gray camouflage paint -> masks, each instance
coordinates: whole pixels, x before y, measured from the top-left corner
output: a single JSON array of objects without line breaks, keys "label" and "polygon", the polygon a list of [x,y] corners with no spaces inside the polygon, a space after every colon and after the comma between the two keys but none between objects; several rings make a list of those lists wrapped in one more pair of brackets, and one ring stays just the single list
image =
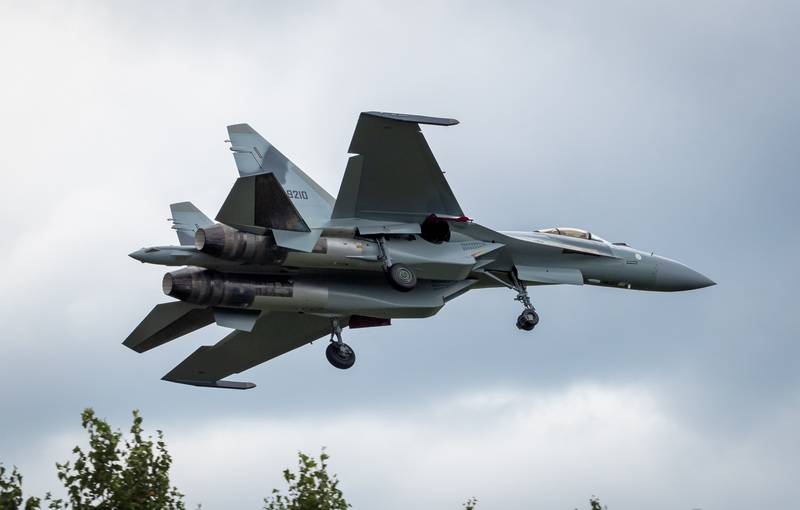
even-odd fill
[{"label": "gray camouflage paint", "polygon": [[[129,255],[145,263],[191,266],[163,276],[163,293],[189,304],[213,308],[216,324],[247,333],[223,340],[227,350],[247,359],[252,335],[259,335],[258,324],[275,312],[284,312],[281,327],[285,350],[271,350],[268,357],[252,352],[247,360],[250,367],[320,337],[318,328],[310,337],[294,326],[314,316],[330,320],[331,337],[356,314],[371,320],[428,317],[437,313],[447,302],[474,288],[511,287],[525,308],[516,325],[530,331],[539,321],[526,290],[526,285],[583,284],[637,290],[674,291],[696,289],[715,284],[710,279],[680,263],[623,245],[615,245],[575,228],[542,232],[499,232],[479,225],[465,216],[419,129],[419,123],[447,126],[457,124],[457,120],[366,111],[360,115],[349,151],[355,153],[347,166],[335,206],[319,186],[245,123],[228,127],[240,176],[216,218],[221,224],[198,226],[206,218],[189,203],[172,204],[181,247],[144,248]],[[182,326],[164,325],[166,314],[153,311],[124,343],[135,350],[146,350],[205,324],[207,317],[189,319],[184,311],[173,320]],[[221,362],[205,354],[188,358],[165,378],[174,382],[219,387],[250,388],[252,384],[219,384],[219,378],[236,372],[211,366]],[[391,268],[399,269],[407,286],[391,282]],[[193,230],[195,247],[185,246]]]}]

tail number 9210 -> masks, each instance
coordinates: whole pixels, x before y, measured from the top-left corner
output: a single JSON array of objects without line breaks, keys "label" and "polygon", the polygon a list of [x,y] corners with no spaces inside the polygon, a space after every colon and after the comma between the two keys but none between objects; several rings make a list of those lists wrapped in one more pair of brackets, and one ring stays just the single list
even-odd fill
[{"label": "tail number 9210", "polygon": [[307,192],[302,190],[293,190],[287,189],[286,192],[289,198],[292,199],[301,199],[306,200],[309,198]]}]

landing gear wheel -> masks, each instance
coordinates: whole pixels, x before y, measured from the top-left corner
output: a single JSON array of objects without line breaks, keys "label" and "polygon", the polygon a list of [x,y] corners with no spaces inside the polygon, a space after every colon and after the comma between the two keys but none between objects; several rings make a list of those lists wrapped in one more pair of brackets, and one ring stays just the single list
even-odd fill
[{"label": "landing gear wheel", "polygon": [[417,283],[417,277],[414,271],[409,267],[402,264],[394,264],[389,269],[387,273],[389,280],[393,287],[400,291],[407,292],[413,289]]},{"label": "landing gear wheel", "polygon": [[331,342],[326,349],[326,357],[333,366],[339,369],[347,369],[353,366],[355,362],[355,353],[349,345],[339,342]]},{"label": "landing gear wheel", "polygon": [[529,331],[533,330],[539,321],[539,317],[535,310],[531,309],[526,309],[518,318],[516,324],[517,327],[522,330]]}]

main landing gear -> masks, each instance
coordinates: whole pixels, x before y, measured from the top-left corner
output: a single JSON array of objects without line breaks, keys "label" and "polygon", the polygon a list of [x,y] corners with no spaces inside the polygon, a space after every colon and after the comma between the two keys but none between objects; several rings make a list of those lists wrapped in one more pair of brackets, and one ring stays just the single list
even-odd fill
[{"label": "main landing gear", "polygon": [[377,241],[380,252],[380,258],[383,265],[386,276],[392,286],[396,289],[403,292],[407,292],[413,289],[417,283],[417,277],[413,269],[405,265],[393,263],[392,262],[385,248],[383,237],[379,237]]},{"label": "main landing gear", "polygon": [[511,278],[513,287],[517,292],[517,296],[515,300],[520,302],[524,305],[524,309],[517,319],[516,324],[517,328],[527,331],[532,331],[539,321],[539,317],[533,306],[526,288],[518,279],[515,272],[511,271]]},{"label": "main landing gear", "polygon": [[355,354],[352,348],[343,342],[341,333],[342,329],[337,318],[332,319],[332,320],[332,327],[330,343],[326,349],[326,357],[333,366],[339,369],[347,369],[353,366],[355,362]]}]

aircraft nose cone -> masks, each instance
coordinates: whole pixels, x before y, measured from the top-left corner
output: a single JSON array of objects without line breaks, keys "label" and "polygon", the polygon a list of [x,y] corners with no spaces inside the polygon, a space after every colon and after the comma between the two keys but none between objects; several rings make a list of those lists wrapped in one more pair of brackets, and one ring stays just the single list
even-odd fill
[{"label": "aircraft nose cone", "polygon": [[703,288],[715,285],[715,282],[702,274],[676,261],[659,256],[656,275],[656,289],[662,291],[682,291]]},{"label": "aircraft nose cone", "polygon": [[145,249],[143,248],[132,252],[128,255],[128,256],[132,258],[141,262],[144,262],[144,253]]}]

